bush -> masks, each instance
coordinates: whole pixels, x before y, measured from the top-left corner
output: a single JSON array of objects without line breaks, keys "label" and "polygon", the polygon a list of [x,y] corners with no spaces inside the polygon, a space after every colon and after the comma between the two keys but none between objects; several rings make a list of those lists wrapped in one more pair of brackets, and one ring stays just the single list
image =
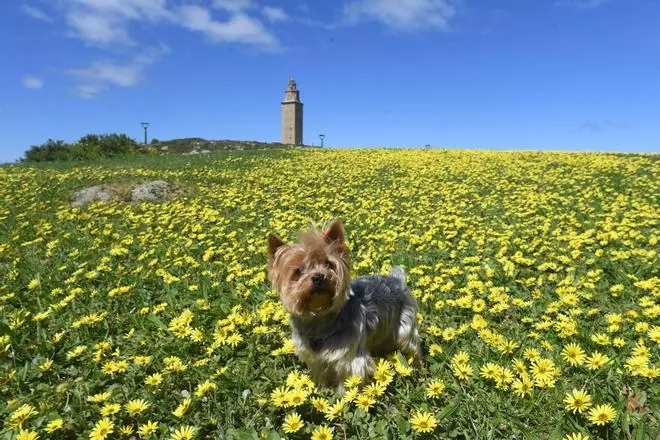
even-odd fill
[{"label": "bush", "polygon": [[139,149],[136,141],[125,134],[107,134],[103,135],[89,134],[84,136],[76,143],[68,144],[63,141],[50,139],[43,144],[31,146],[27,152],[26,150],[24,161],[31,162],[57,161],[72,160],[92,160],[96,159],[122,156],[139,153],[149,153],[152,151],[143,151]]},{"label": "bush", "polygon": [[29,150],[25,154],[25,161],[37,162],[67,160],[68,158],[68,146],[63,140],[57,140],[49,139],[44,144],[31,146]]},{"label": "bush", "polygon": [[136,149],[137,145],[136,141],[124,134],[114,134],[102,135],[88,134],[80,139],[78,143],[100,148],[99,149],[104,157],[114,157],[134,153]]}]

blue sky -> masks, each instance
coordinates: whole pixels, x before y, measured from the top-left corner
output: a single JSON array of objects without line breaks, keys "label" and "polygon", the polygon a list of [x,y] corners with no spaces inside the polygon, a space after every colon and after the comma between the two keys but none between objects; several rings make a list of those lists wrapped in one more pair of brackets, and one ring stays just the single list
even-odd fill
[{"label": "blue sky", "polygon": [[150,135],[160,139],[194,136],[209,138],[275,141],[280,137],[280,106],[289,74],[297,80],[305,107],[305,143],[318,143],[318,133],[325,133],[327,146],[432,146],[454,148],[631,151],[660,152],[660,2],[653,0],[350,0],[339,1],[269,0],[13,0],[0,3],[0,162],[17,160],[28,147],[51,138],[72,141],[87,133],[123,132],[141,140],[140,120],[151,121]]}]

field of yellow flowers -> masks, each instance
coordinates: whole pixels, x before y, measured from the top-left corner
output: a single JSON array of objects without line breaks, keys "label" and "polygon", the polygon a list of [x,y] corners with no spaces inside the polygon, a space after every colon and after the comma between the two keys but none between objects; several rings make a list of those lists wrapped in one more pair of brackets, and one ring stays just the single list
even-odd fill
[{"label": "field of yellow flowers", "polygon": [[[310,439],[421,438],[448,439],[660,439],[660,282],[658,252],[660,209],[660,162],[657,156],[575,153],[402,150],[291,150],[287,151],[222,153],[201,157],[159,157],[88,164],[40,166],[9,165],[0,168],[0,439]],[[366,384],[349,377],[344,394],[314,388],[305,367],[296,360],[285,315],[266,277],[266,236],[273,230],[289,241],[311,221],[319,223],[337,217],[344,221],[354,263],[353,276],[388,272],[391,263],[403,266],[420,307],[418,318],[424,339],[424,368],[414,369],[401,354],[380,359],[374,378]],[[191,190],[165,203],[98,202],[78,209],[70,206],[71,193],[96,183],[138,183],[162,178]]]}]

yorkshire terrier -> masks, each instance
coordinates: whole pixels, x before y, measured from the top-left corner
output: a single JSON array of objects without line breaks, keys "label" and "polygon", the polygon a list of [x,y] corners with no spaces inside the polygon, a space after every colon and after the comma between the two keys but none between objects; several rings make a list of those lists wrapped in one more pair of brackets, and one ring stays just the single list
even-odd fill
[{"label": "yorkshire terrier", "polygon": [[406,285],[406,274],[400,267],[394,267],[389,276],[373,275],[350,280],[350,254],[345,242],[344,225],[335,219],[324,232],[314,227],[300,235],[300,243],[286,244],[276,235],[270,234],[268,238],[269,277],[290,317],[292,336],[299,359],[307,365],[317,386],[342,388],[345,379],[353,375],[365,379],[374,373],[374,356],[383,356],[398,350],[407,355],[414,355],[416,365],[421,363],[420,339],[416,320],[417,304]]}]

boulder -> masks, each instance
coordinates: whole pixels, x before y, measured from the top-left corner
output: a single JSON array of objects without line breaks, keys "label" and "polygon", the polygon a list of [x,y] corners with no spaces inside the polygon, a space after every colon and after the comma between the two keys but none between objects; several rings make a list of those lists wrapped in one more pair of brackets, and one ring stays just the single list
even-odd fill
[{"label": "boulder", "polygon": [[110,199],[110,194],[106,191],[100,185],[96,185],[88,188],[83,189],[74,193],[73,198],[74,199],[71,204],[74,207],[80,207],[97,200],[106,201]]},{"label": "boulder", "polygon": [[131,201],[163,201],[167,199],[168,195],[169,184],[165,181],[160,180],[158,181],[154,181],[147,183],[134,186],[131,191]]}]

